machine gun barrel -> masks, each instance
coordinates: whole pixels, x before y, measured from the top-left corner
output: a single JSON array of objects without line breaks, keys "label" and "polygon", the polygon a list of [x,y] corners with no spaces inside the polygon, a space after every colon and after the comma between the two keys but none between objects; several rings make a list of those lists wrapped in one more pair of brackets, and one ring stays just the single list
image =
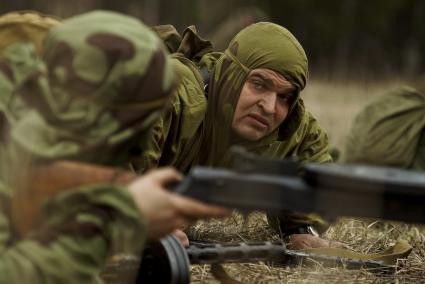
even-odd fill
[{"label": "machine gun barrel", "polygon": [[299,174],[275,173],[264,173],[264,169],[258,171],[254,168],[248,171],[196,167],[191,173],[175,190],[179,193],[205,202],[246,211],[260,210],[276,214],[289,211],[308,213],[316,212],[326,217],[331,218],[343,216],[376,218],[416,223],[425,223],[425,174],[390,168],[375,167],[355,165],[330,165],[309,164],[302,167]]}]

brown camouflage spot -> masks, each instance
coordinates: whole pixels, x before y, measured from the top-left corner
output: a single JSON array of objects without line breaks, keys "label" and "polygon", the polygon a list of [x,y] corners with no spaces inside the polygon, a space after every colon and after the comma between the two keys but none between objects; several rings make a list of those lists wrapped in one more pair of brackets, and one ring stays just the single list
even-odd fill
[{"label": "brown camouflage spot", "polygon": [[13,83],[15,82],[15,78],[14,77],[13,72],[6,60],[0,60],[0,72],[2,72],[6,77],[7,78]]},{"label": "brown camouflage spot", "polygon": [[117,35],[107,34],[101,33],[97,33],[87,38],[87,43],[88,43],[97,47],[104,52],[106,57],[108,60],[108,64],[111,68],[114,64],[119,61],[125,61],[129,60],[133,58],[135,54],[135,48],[132,42],[124,38]]},{"label": "brown camouflage spot", "polygon": [[[48,67],[49,73],[49,80],[52,87],[58,86],[62,89],[72,90],[76,95],[82,96],[88,93],[90,93],[97,89],[100,83],[95,83],[87,81],[79,77],[76,73],[73,67],[73,61],[75,56],[74,52],[70,46],[65,42],[59,42],[55,47],[53,53],[48,55],[46,62]],[[62,82],[61,78],[57,78],[55,72],[56,68],[64,68],[66,72],[66,81]]]},{"label": "brown camouflage spot", "polygon": [[[45,75],[40,70],[31,74],[18,89],[17,92],[26,103],[33,108],[39,111],[47,121],[51,122],[57,119],[55,106],[56,108],[58,104],[52,104],[50,101],[46,100],[43,94],[43,90],[41,88],[41,80],[45,80]],[[62,111],[66,111],[69,107],[68,104],[63,104],[60,106]]]},{"label": "brown camouflage spot", "polygon": [[38,82],[43,75],[40,70],[36,72],[32,73],[24,82],[20,87],[18,90],[18,93],[26,103],[32,107],[40,110],[44,110],[49,107],[45,102],[45,101],[40,99],[40,91]]},{"label": "brown camouflage spot", "polygon": [[90,239],[95,237],[104,235],[104,228],[97,225],[98,224],[87,222],[82,222],[77,220],[78,215],[86,213],[100,218],[103,224],[109,220],[113,218],[110,214],[110,208],[96,207],[89,210],[82,211],[72,215],[68,216],[65,220],[61,220],[61,223],[54,224],[54,226],[45,225],[35,236],[35,239],[39,241],[43,246],[48,246],[59,238],[64,236],[79,239]]},{"label": "brown camouflage spot", "polygon": [[[115,103],[124,103],[128,104],[135,103],[139,104],[145,102],[151,102],[168,96],[170,92],[164,92],[162,87],[163,83],[163,78],[165,63],[165,55],[160,49],[157,52],[153,54],[152,58],[147,68],[147,72],[142,76],[134,74],[123,78],[121,95]],[[117,109],[113,111],[114,117],[119,121],[121,125],[127,127],[132,125],[135,131],[140,128],[141,122],[143,118],[149,115],[149,114],[156,109],[146,110],[141,113],[141,111],[136,109],[132,110],[127,110]]]},{"label": "brown camouflage spot", "polygon": [[[5,113],[1,112],[0,113],[0,143],[6,143],[6,139],[8,138],[10,129],[10,125]],[[4,206],[0,208],[6,208]],[[1,207],[1,202],[0,205]]]},{"label": "brown camouflage spot", "polygon": [[165,57],[164,53],[160,49],[153,54],[150,62],[146,70],[147,70],[143,76],[137,75],[131,75],[123,78],[123,88],[122,92],[123,96],[123,101],[128,103],[135,102],[139,103],[153,101],[167,96],[168,92],[163,92],[163,79],[165,63]]}]

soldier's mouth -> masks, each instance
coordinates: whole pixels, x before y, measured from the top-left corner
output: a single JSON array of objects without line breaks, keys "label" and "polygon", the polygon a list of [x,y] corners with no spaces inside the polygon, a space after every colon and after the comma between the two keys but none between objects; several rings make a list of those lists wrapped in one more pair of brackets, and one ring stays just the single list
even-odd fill
[{"label": "soldier's mouth", "polygon": [[256,114],[249,114],[247,117],[251,124],[252,124],[257,128],[264,129],[268,129],[269,127],[269,122],[264,118]]}]

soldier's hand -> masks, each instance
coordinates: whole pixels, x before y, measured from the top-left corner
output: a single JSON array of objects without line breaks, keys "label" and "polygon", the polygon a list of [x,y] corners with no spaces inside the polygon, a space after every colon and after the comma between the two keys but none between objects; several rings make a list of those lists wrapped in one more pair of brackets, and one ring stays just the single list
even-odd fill
[{"label": "soldier's hand", "polygon": [[208,205],[198,201],[167,191],[166,188],[167,184],[174,183],[179,181],[183,178],[177,171],[171,168],[164,168],[149,172],[131,183],[128,187],[139,209],[148,222],[148,227],[149,237],[152,239],[160,238],[170,233],[176,229],[184,227],[199,218],[218,217],[223,217],[229,215],[229,211],[220,207]]},{"label": "soldier's hand", "polygon": [[290,240],[288,244],[288,248],[296,250],[308,249],[313,248],[326,248],[330,247],[335,248],[348,248],[346,245],[340,242],[323,239],[319,237],[308,234],[294,234],[290,236]]},{"label": "soldier's hand", "polygon": [[184,247],[188,247],[190,243],[188,238],[186,234],[183,230],[179,229],[175,229],[172,234],[177,238]]}]

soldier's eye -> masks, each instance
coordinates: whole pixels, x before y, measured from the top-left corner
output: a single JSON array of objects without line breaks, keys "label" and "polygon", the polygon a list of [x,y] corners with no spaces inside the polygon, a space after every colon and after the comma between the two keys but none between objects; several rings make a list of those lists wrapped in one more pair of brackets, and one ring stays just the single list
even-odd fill
[{"label": "soldier's eye", "polygon": [[251,81],[251,84],[254,88],[255,89],[259,91],[264,90],[266,88],[265,84],[261,80],[255,79]]},{"label": "soldier's eye", "polygon": [[287,94],[279,94],[278,96],[279,100],[285,103],[289,103],[288,104],[292,103],[293,99],[294,99],[294,95],[291,93]]}]

